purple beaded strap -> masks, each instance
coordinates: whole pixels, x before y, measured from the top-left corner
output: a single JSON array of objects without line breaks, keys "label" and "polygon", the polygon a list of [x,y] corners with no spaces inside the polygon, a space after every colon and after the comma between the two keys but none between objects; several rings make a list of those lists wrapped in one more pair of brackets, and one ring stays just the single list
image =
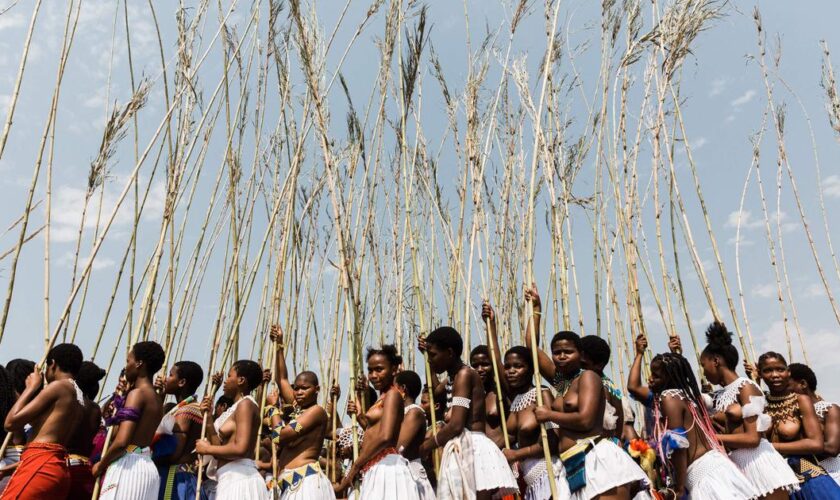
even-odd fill
[{"label": "purple beaded strap", "polygon": [[126,400],[127,399],[119,395],[114,395],[113,402],[113,406],[115,410],[113,415],[105,419],[106,426],[118,425],[120,422],[128,421],[136,422],[140,420],[141,413],[138,409],[130,407],[125,407]]}]

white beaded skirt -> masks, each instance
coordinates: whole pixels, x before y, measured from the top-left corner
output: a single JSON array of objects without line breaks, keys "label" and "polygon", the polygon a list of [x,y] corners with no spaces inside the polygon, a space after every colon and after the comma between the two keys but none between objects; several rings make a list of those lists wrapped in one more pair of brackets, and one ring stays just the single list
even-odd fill
[{"label": "white beaded skirt", "polygon": [[752,484],[759,496],[765,496],[777,490],[782,489],[790,493],[799,489],[798,479],[786,461],[766,439],[761,439],[759,446],[754,448],[746,448],[736,449],[730,452],[729,456]]}]

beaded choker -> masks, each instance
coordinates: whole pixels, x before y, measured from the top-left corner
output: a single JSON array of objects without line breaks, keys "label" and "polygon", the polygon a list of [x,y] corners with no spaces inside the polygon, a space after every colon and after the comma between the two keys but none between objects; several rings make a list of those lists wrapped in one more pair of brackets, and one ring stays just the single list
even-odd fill
[{"label": "beaded choker", "polygon": [[578,378],[582,374],[584,370],[580,369],[574,374],[570,378],[565,378],[562,373],[558,370],[553,381],[553,385],[556,391],[561,397],[565,397],[571,386],[574,380]]},{"label": "beaded choker", "polygon": [[767,397],[766,413],[773,419],[774,427],[779,423],[789,421],[796,421],[800,419],[799,410],[800,412],[796,393],[792,392],[784,396],[774,396],[767,393]]}]

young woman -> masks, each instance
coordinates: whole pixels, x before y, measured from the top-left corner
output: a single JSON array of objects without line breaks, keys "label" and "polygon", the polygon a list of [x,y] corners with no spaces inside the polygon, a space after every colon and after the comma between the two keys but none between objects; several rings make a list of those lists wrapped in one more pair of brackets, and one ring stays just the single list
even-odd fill
[{"label": "young woman", "polygon": [[418,342],[420,350],[427,352],[430,367],[436,374],[447,373],[447,379],[435,388],[436,397],[446,395],[448,420],[435,435],[426,439],[421,447],[421,454],[431,453],[436,448],[443,448],[437,489],[439,498],[460,498],[474,495],[479,499],[503,496],[518,490],[517,483],[505,458],[498,446],[484,434],[486,414],[484,405],[486,398],[482,382],[477,372],[462,361],[463,340],[457,331],[450,327],[440,327]]},{"label": "young woman", "polygon": [[[551,347],[557,378],[563,381],[559,386],[558,396],[554,401],[551,410],[541,407],[534,409],[538,422],[554,422],[559,426],[562,439],[560,446],[572,497],[580,500],[596,498],[605,499],[629,499],[640,481],[646,481],[646,475],[634,460],[611,440],[612,432],[605,430],[604,423],[607,400],[602,379],[595,371],[583,369],[581,365],[581,348],[579,336],[572,332],[559,332],[552,338]],[[539,324],[536,317],[533,324]]]},{"label": "young woman", "polygon": [[398,355],[394,346],[386,345],[379,349],[369,349],[367,354],[368,378],[380,395],[376,402],[370,406],[365,415],[366,426],[364,439],[357,459],[341,482],[334,487],[336,492],[349,491],[356,476],[363,473],[358,499],[387,500],[398,499],[419,500],[419,492],[410,471],[408,462],[398,451],[397,446],[400,429],[404,416],[404,397],[394,382],[399,367],[402,363],[402,358]]},{"label": "young woman", "polygon": [[[518,466],[520,474],[526,485],[525,499],[545,499],[552,498],[540,433],[540,425],[533,414],[537,399],[537,390],[533,384],[534,370],[532,354],[528,349],[522,346],[515,346],[508,350],[503,358],[500,353],[495,313],[491,305],[485,301],[482,306],[482,318],[488,325],[488,343],[494,346],[497,368],[505,400],[512,399],[507,415],[507,427],[511,449],[502,450],[511,466]],[[546,425],[548,432],[548,441],[554,472],[557,491],[560,498],[568,498],[570,494],[562,463],[556,455],[559,439],[556,424],[550,423]],[[549,409],[554,398],[549,388],[542,387],[543,405]]]},{"label": "young woman", "polygon": [[[25,388],[6,416],[5,427],[7,431],[22,431],[27,424],[32,426],[31,438],[22,453],[19,464],[3,494],[3,498],[21,500],[49,498],[67,498],[71,482],[67,456],[67,448],[84,414],[84,397],[74,379],[83,361],[82,353],[76,345],[66,343],[57,345],[50,350],[46,358],[46,370],[44,374],[39,371],[31,373],[26,379]],[[45,378],[48,384],[42,387]]]},{"label": "young woman", "polygon": [[93,494],[94,482],[90,458],[93,447],[93,441],[100,428],[101,416],[101,409],[94,401],[99,391],[99,383],[106,375],[105,371],[92,362],[84,361],[76,377],[76,381],[84,396],[84,415],[77,430],[68,446],[68,461],[71,479],[71,486],[68,498],[88,498]]},{"label": "young woman", "polygon": [[[486,417],[485,434],[500,448],[504,447],[504,437],[501,424],[500,403],[505,405],[504,398],[498,395],[495,380],[491,354],[487,345],[478,345],[470,352],[470,365],[478,374],[481,379],[485,392],[485,407]],[[499,375],[500,379],[504,376],[500,371]],[[497,359],[497,363],[501,365],[501,360]]]},{"label": "young woman", "polygon": [[426,414],[422,407],[416,403],[422,388],[422,383],[418,374],[412,371],[404,370],[396,374],[395,381],[396,385],[404,395],[404,418],[400,430],[397,448],[409,462],[409,467],[416,483],[421,500],[435,500],[435,493],[421,460],[420,449],[426,434]]},{"label": "young woman", "polygon": [[108,449],[103,451],[101,459],[93,468],[94,478],[105,473],[100,498],[106,500],[129,499],[157,499],[160,479],[152,458],[151,445],[158,425],[163,415],[161,402],[153,385],[154,376],[162,367],[165,357],[163,348],[155,342],[139,342],[133,346],[127,357],[124,373],[130,388],[125,398],[114,397],[114,413],[106,420],[106,424],[117,426],[113,433],[114,437]]},{"label": "young woman", "polygon": [[335,495],[331,483],[320,467],[319,458],[327,430],[327,413],[317,402],[320,386],[316,374],[308,370],[297,374],[293,386],[289,381],[280,327],[275,325],[271,330],[271,338],[276,347],[276,380],[280,390],[280,397],[283,403],[292,406],[292,419],[287,423],[278,425],[271,430],[272,441],[280,446],[277,461],[280,472],[278,478],[281,500],[335,500]]},{"label": "young woman", "polygon": [[707,345],[701,354],[700,361],[705,377],[709,383],[724,387],[713,395],[713,417],[725,431],[716,434],[719,441],[729,451],[729,456],[749,480],[762,498],[777,500],[787,499],[791,491],[798,489],[798,481],[783,458],[762,435],[771,426],[770,417],[765,414],[766,400],[758,385],[748,378],[738,376],[736,370],[740,356],[732,342],[732,335],[721,322],[713,322],[706,331]]},{"label": "young woman", "polygon": [[[216,500],[240,500],[244,498],[258,500],[268,499],[269,495],[265,482],[257,469],[255,453],[258,427],[260,425],[259,406],[250,394],[262,383],[263,373],[259,365],[252,360],[239,360],[232,365],[222,386],[223,393],[232,400],[233,404],[216,419],[208,418],[213,405],[212,395],[205,398],[201,405],[202,412],[208,415],[207,438],[196,441],[196,453],[209,457],[207,476],[216,481]],[[222,375],[217,373],[213,378],[213,385],[217,387]]]},{"label": "young woman", "polygon": [[590,335],[580,338],[581,352],[581,364],[584,369],[595,371],[601,378],[606,400],[603,427],[607,437],[619,444],[624,431],[625,415],[625,406],[623,402],[622,392],[604,372],[605,368],[609,362],[611,354],[611,350],[606,340],[594,335]]},{"label": "young woman", "polygon": [[[5,370],[7,379],[0,389],[3,394],[5,410],[1,416],[4,423],[9,411],[25,389],[27,377],[35,370],[35,363],[29,360],[19,359],[13,359],[7,363]],[[12,433],[9,444],[5,451],[5,455],[0,458],[0,494],[2,494],[19,463],[21,454],[26,444],[26,436],[23,429]],[[5,438],[5,429],[3,433]]]},{"label": "young woman", "polygon": [[798,394],[789,387],[790,373],[785,359],[780,353],[768,352],[759,357],[757,368],[761,378],[768,388],[766,413],[773,419],[768,434],[768,438],[778,452],[784,456],[799,479],[800,490],[791,495],[792,499],[810,500],[823,499],[840,499],[840,488],[819,464],[818,456],[823,453],[824,446],[823,437],[818,419],[812,402],[808,396]]},{"label": "young woman", "polygon": [[[513,397],[507,422],[507,427],[515,447],[504,450],[505,457],[513,464],[519,462],[520,471],[527,488],[523,497],[527,500],[548,500],[552,498],[545,457],[540,435],[540,426],[534,412],[537,402],[537,388],[533,386],[534,366],[531,352],[523,346],[514,346],[505,353],[504,360],[504,371],[507,389]],[[559,441],[556,424],[548,423],[546,427],[548,435],[548,444],[551,450],[553,470],[558,497],[562,499],[569,498],[570,494],[563,465],[556,453]],[[550,390],[546,388],[541,388],[544,408],[550,408],[554,398]]]},{"label": "young woman", "polygon": [[840,483],[840,434],[840,408],[837,404],[826,401],[816,394],[817,380],[815,373],[807,365],[792,362],[789,366],[790,376],[790,387],[795,393],[807,395],[814,403],[815,411],[823,429],[824,443],[823,457],[820,463],[836,482]]},{"label": "young woman", "polygon": [[[203,419],[196,393],[204,378],[204,371],[197,363],[190,361],[178,361],[171,367],[167,376],[158,377],[158,388],[163,397],[174,395],[176,402],[165,414],[158,428],[155,449],[155,459],[161,479],[159,494],[161,500],[194,500],[197,481],[195,466],[196,458],[194,451],[196,441],[200,438]],[[162,449],[166,449],[165,456],[157,457]]]},{"label": "young woman", "polygon": [[668,492],[673,499],[686,495],[698,500],[725,499],[752,499],[758,497],[758,493],[739,469],[725,456],[723,448],[717,440],[712,423],[706,412],[699,387],[690,365],[684,357],[675,353],[666,353],[655,356],[650,365],[650,375],[647,388],[642,385],[641,370],[647,342],[644,336],[636,338],[636,355],[629,375],[628,390],[635,398],[654,409],[654,435],[660,457],[669,473]]}]

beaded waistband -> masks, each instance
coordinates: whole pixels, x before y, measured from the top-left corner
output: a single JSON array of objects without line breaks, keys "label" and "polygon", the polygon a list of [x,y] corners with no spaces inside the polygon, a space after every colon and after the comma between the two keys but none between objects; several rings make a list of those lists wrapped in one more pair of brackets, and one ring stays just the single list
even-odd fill
[{"label": "beaded waistband", "polygon": [[302,484],[303,479],[310,476],[320,474],[321,470],[320,466],[317,462],[313,462],[294,469],[285,469],[280,475],[278,486],[279,486],[281,494],[286,492],[287,490],[294,491]]},{"label": "beaded waistband", "polygon": [[365,473],[379,462],[389,455],[398,454],[398,450],[394,447],[389,447],[382,450],[375,455],[361,468],[361,472]]},{"label": "beaded waistband", "polygon": [[67,461],[69,466],[86,466],[84,465],[90,466],[91,464],[89,458],[78,454],[69,454]]}]

